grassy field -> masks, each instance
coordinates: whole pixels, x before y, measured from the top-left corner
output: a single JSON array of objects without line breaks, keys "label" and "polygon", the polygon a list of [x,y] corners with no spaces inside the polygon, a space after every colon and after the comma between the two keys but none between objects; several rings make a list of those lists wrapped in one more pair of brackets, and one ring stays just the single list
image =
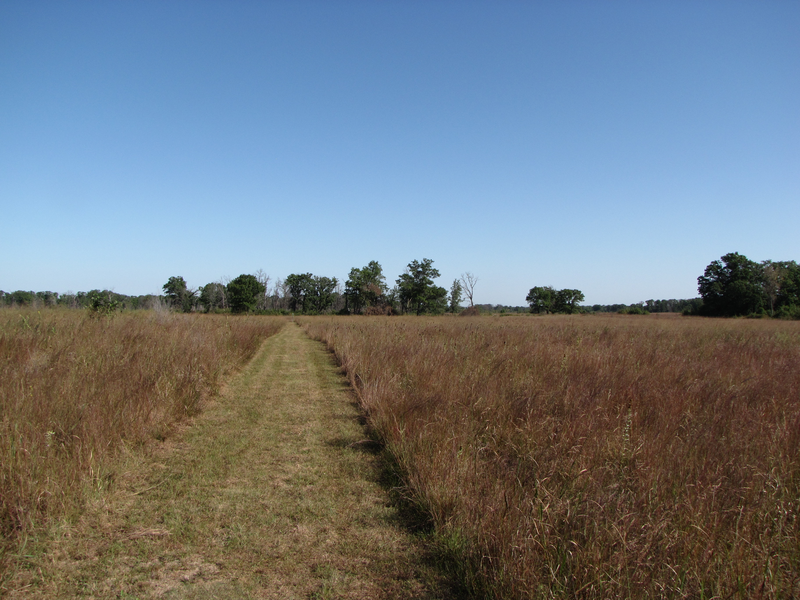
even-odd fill
[{"label": "grassy field", "polygon": [[430,514],[440,538],[462,557],[495,598],[788,598],[800,595],[800,323],[763,320],[713,320],[652,315],[648,317],[592,316],[525,318],[310,318],[300,321],[312,337],[325,341],[348,373],[372,424],[405,473],[408,496]]},{"label": "grassy field", "polygon": [[348,383],[321,343],[309,339],[296,325],[289,324],[267,340],[240,372],[228,379],[217,399],[206,404],[201,414],[138,460],[130,459],[110,490],[93,496],[78,521],[60,526],[48,545],[0,589],[0,596],[30,600],[58,598],[259,599],[443,600],[461,598],[457,585],[438,570],[418,538],[408,533],[381,482],[381,457],[374,443],[365,445],[363,426]]},{"label": "grassy field", "polygon": [[0,311],[0,536],[0,583],[11,562],[24,550],[30,536],[40,532],[53,520],[77,515],[87,494],[110,486],[114,480],[114,459],[120,452],[166,436],[175,423],[196,413],[206,398],[215,394],[226,375],[253,355],[265,338],[277,332],[286,322],[279,318],[193,316],[151,311],[122,314],[111,317],[93,317],[84,311],[5,309]]},{"label": "grassy field", "polygon": [[[331,347],[357,392],[370,427],[382,438],[405,480],[399,491],[431,517],[437,546],[461,559],[465,581],[482,595],[499,598],[788,598],[800,595],[800,323],[764,320],[716,320],[657,315],[638,317],[596,315],[498,318],[317,317],[298,319],[309,334]],[[0,310],[0,579],[50,524],[79,515],[88,497],[113,489],[121,476],[119,458],[168,435],[178,422],[191,415],[286,322],[280,318],[174,314],[153,311],[96,318],[77,311]],[[172,458],[176,479],[199,458],[177,454]],[[175,502],[167,487],[141,486],[171,507]],[[230,409],[252,413],[262,397],[256,394],[249,409],[235,397]],[[138,541],[135,532],[157,530],[141,525],[113,548]],[[343,567],[332,583],[351,585]],[[165,538],[167,550],[179,540],[178,529]],[[285,469],[277,449],[264,454]],[[250,518],[247,502],[242,504],[237,519]],[[311,422],[297,406],[298,425]],[[238,489],[245,476],[227,483]]]}]

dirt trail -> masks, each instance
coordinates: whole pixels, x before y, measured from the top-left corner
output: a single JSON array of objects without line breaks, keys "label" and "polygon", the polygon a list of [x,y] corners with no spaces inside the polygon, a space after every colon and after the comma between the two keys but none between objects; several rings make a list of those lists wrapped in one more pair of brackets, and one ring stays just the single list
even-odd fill
[{"label": "dirt trail", "polygon": [[298,326],[290,322],[279,334],[267,340],[261,350],[202,416],[163,448],[118,481],[115,492],[101,495],[77,526],[64,529],[63,536],[40,561],[42,571],[11,597],[183,598],[451,598],[434,572],[426,567],[418,542],[405,531],[379,482],[379,458],[358,442],[365,436],[346,383],[321,345],[307,338]]}]

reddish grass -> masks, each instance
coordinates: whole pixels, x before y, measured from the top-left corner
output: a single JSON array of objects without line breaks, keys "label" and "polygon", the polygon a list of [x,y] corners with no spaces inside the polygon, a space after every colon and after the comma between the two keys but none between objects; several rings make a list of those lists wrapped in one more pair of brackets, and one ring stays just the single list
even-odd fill
[{"label": "reddish grass", "polygon": [[29,534],[49,521],[78,511],[87,488],[102,488],[110,483],[109,465],[121,448],[165,436],[176,422],[198,411],[204,399],[216,393],[226,374],[254,354],[264,338],[278,331],[285,322],[277,318],[179,315],[149,311],[94,318],[82,311],[5,309],[0,310],[0,535],[0,580],[14,550]]},{"label": "reddish grass", "polygon": [[410,493],[432,516],[440,538],[460,552],[493,598],[650,598],[786,598],[800,595],[800,323],[759,320],[711,320],[673,317],[557,316],[537,318],[416,319],[412,318],[315,318],[302,321],[311,335],[327,342],[347,371],[374,426],[404,470]]}]

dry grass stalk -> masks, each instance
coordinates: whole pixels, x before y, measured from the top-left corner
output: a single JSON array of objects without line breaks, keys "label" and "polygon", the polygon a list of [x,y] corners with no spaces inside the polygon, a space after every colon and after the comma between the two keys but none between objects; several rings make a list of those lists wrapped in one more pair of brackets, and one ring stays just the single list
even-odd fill
[{"label": "dry grass stalk", "polygon": [[314,318],[302,322],[312,336],[326,341],[348,373],[372,422],[405,471],[410,492],[432,516],[441,537],[468,558],[496,598],[691,597],[783,598],[800,596],[800,324],[768,321],[575,316],[516,319]]},{"label": "dry grass stalk", "polygon": [[54,309],[42,311],[9,309],[0,311],[0,535],[0,580],[19,544],[48,521],[77,512],[87,488],[102,489],[114,481],[110,463],[120,448],[134,446],[153,438],[163,438],[178,420],[196,413],[205,398],[216,393],[224,376],[254,353],[264,338],[277,332],[285,322],[277,318],[196,316],[145,311],[100,318],[76,311]]}]

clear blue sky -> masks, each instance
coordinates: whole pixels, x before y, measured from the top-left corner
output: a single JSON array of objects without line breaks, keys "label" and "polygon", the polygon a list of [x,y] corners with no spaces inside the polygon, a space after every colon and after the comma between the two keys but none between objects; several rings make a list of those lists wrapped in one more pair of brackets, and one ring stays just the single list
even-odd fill
[{"label": "clear blue sky", "polygon": [[754,260],[800,260],[800,2],[613,1],[600,2],[424,1],[352,2],[160,1],[126,2],[0,2],[0,289],[71,291],[108,288],[124,294],[159,293],[169,276],[182,275],[192,287],[262,269],[274,278],[300,271],[346,279],[350,269],[378,259],[391,285],[412,259],[432,258],[445,288],[465,270],[479,276],[475,302],[524,305],[527,291],[536,284],[583,289],[587,304],[631,303],[647,299],[696,297],[696,279],[710,261],[735,250]]}]

